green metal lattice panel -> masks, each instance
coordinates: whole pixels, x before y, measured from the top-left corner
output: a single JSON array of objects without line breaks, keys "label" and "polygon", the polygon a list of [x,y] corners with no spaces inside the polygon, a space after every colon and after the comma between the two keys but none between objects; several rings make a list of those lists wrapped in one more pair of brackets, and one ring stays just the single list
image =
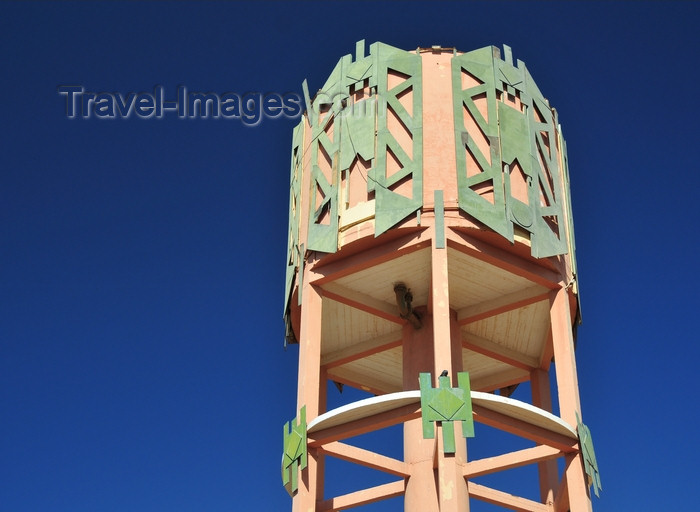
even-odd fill
[{"label": "green metal lattice panel", "polygon": [[531,151],[533,163],[533,185],[530,192],[530,203],[534,210],[534,227],[531,239],[532,255],[538,259],[567,253],[567,244],[563,212],[563,196],[564,190],[562,186],[561,171],[559,167],[559,148],[557,144],[556,116],[523,64],[526,91],[531,101],[531,108],[528,109],[530,130]]},{"label": "green metal lattice panel", "polygon": [[[377,83],[377,90],[380,106],[377,118],[376,164],[369,174],[368,187],[375,192],[375,236],[378,236],[420,209],[422,205],[423,141],[422,114],[422,61],[420,55],[395,48],[382,43],[374,43],[369,50],[375,60]],[[389,108],[409,132],[412,142],[412,156],[406,153],[389,129],[388,124]],[[390,152],[402,168],[389,176],[387,170],[387,162]],[[408,197],[393,191],[399,184],[408,180],[411,184],[411,195]],[[400,96],[411,92],[412,98],[410,113],[401,103]],[[390,72],[402,78],[401,82],[390,87],[388,78]]]},{"label": "green metal lattice panel", "polygon": [[288,232],[287,263],[286,274],[284,312],[286,316],[293,287],[294,279],[300,264],[300,259],[304,256],[300,254],[299,245],[299,236],[301,216],[300,214],[301,196],[301,188],[303,169],[302,160],[303,140],[303,120],[293,129],[290,177],[289,221]]},{"label": "green metal lattice panel", "polygon": [[[495,83],[494,60],[494,52],[499,51],[494,47],[487,47],[452,57],[452,78],[457,175],[459,191],[459,208],[512,242],[514,238],[512,225],[507,221],[505,209],[503,179],[499,141],[498,112]],[[470,116],[488,143],[488,151],[485,155],[479,148],[476,139],[467,133],[465,116]],[[485,187],[492,187],[493,195],[493,203],[478,193]],[[482,115],[475,101],[485,97],[486,103],[486,116]],[[469,152],[477,168],[468,169],[467,152]],[[463,89],[463,75],[467,82]]]},{"label": "green metal lattice panel", "polygon": [[[503,61],[495,47],[482,48],[453,58],[452,69],[455,133],[460,208],[512,242],[514,242],[514,224],[530,232],[531,252],[534,257],[543,258],[567,253],[567,245],[563,213],[563,198],[562,171],[559,167],[559,150],[556,115],[537,87],[522,60],[513,65],[511,49],[505,45]],[[489,144],[489,155],[482,154],[474,137],[467,134],[466,123],[469,116]],[[517,167],[527,183],[527,198],[516,198],[513,190],[511,174]],[[492,186],[493,201],[486,200],[478,191]],[[483,116],[475,100],[486,101],[487,116]]]},{"label": "green metal lattice panel", "polygon": [[[311,126],[311,141],[309,149],[311,153],[311,188],[308,192],[310,203],[309,222],[307,244],[309,250],[331,253],[336,252],[338,241],[338,199],[339,181],[337,161],[338,155],[337,133],[334,132],[335,116],[332,109],[323,115],[324,104],[318,97],[312,108],[319,108],[313,116],[315,124]],[[322,171],[320,159],[329,159],[329,177]],[[330,138],[329,133],[333,133],[334,141]]]}]

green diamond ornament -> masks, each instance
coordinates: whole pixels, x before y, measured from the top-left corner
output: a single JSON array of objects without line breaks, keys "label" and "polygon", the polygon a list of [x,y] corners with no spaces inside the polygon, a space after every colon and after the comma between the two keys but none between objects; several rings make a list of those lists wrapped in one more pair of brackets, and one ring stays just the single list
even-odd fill
[{"label": "green diamond ornament", "polygon": [[420,373],[419,378],[420,386],[423,429],[423,438],[432,439],[435,435],[435,423],[439,422],[443,430],[443,448],[445,453],[456,453],[453,421],[462,421],[462,437],[473,437],[474,433],[470,389],[469,376],[468,372],[459,372],[458,377],[458,388],[450,388],[450,379],[446,376],[439,377],[439,389],[432,388],[431,373]]}]

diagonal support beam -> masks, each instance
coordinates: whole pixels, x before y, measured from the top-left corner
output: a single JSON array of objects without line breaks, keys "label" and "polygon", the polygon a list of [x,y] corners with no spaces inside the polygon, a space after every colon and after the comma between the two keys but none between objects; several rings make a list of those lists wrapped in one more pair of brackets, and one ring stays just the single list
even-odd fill
[{"label": "diagonal support beam", "polygon": [[534,303],[549,299],[549,290],[537,285],[508,294],[464,308],[458,311],[458,323],[461,326],[514,310],[521,308]]},{"label": "diagonal support beam", "polygon": [[468,486],[469,495],[482,501],[520,512],[551,512],[550,506],[524,498],[516,496],[469,481]]},{"label": "diagonal support beam", "polygon": [[366,391],[375,395],[381,395],[401,391],[400,385],[375,377],[348,367],[336,367],[327,372],[327,376],[330,380],[359,389]]},{"label": "diagonal support beam", "polygon": [[466,332],[462,332],[462,346],[465,348],[492,358],[510,365],[511,366],[525,370],[529,372],[539,367],[539,359],[531,357],[509,348],[488,339]]},{"label": "diagonal support beam", "polygon": [[318,503],[316,510],[320,512],[343,510],[360,506],[403,495],[406,488],[406,480],[400,480],[358,491],[329,499]]},{"label": "diagonal support beam", "polygon": [[379,246],[372,245],[363,249],[358,247],[355,253],[343,257],[348,251],[342,251],[336,255],[329,255],[323,258],[322,263],[314,267],[316,274],[314,284],[325,284],[340,278],[397,258],[403,255],[426,248],[430,246],[430,239],[424,228],[419,228],[407,235],[387,242]]},{"label": "diagonal support beam", "polygon": [[557,458],[564,455],[559,449],[543,445],[535,447],[521,450],[503,455],[471,461],[466,464],[463,471],[465,478],[472,478],[523,466]]},{"label": "diagonal support beam", "polygon": [[473,408],[474,418],[475,421],[488,425],[533,441],[539,444],[543,444],[549,446],[566,453],[575,453],[578,448],[578,440],[548,430],[485,408],[474,404]]},{"label": "diagonal support beam", "polygon": [[321,358],[321,365],[330,368],[338,366],[394,348],[401,346],[402,342],[402,331],[395,332],[376,337],[324,355]]},{"label": "diagonal support beam", "polygon": [[529,379],[529,373],[518,368],[512,368],[510,369],[493,374],[475,378],[471,383],[472,385],[472,389],[476,391],[490,392],[509,386],[522,383]]},{"label": "diagonal support beam", "polygon": [[410,465],[402,461],[395,459],[367,450],[339,442],[333,442],[321,446],[317,449],[326,454],[336,458],[401,477],[409,477],[411,473]]},{"label": "diagonal support beam", "polygon": [[323,296],[349,306],[363,311],[401,325],[406,322],[399,315],[398,308],[395,304],[391,304],[354,290],[342,286],[335,283],[328,283],[323,286]]},{"label": "diagonal support beam", "polygon": [[515,274],[550,289],[557,289],[560,278],[557,273],[525,259],[453,229],[447,229],[448,247],[452,248]]},{"label": "diagonal support beam", "polygon": [[420,403],[416,403],[381,413],[333,427],[307,434],[309,447],[317,447],[329,443],[349,438],[358,435],[378,430],[413,419],[421,417]]}]

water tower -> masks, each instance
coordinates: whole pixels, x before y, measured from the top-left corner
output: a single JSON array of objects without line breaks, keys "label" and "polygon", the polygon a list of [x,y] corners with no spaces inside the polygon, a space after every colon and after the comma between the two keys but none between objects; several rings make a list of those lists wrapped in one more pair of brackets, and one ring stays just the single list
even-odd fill
[{"label": "water tower", "polygon": [[[304,85],[306,111],[293,133],[285,313],[288,343],[299,343],[297,417],[285,425],[282,476],[296,512],[344,510],[403,494],[406,512],[466,511],[474,499],[521,511],[591,511],[590,486],[598,493],[600,482],[588,430],[582,423],[573,340],[579,312],[566,150],[556,113],[536,85],[522,61],[513,62],[510,48],[488,47],[468,52],[436,47],[405,51],[378,42],[366,49],[362,40],[353,55],[343,56],[315,95]],[[324,496],[324,460],[335,457],[394,475],[391,482],[337,496]],[[539,475],[539,500],[528,499],[474,482],[479,476],[533,464]],[[479,423],[528,439],[530,447],[481,459],[469,459],[466,448],[479,441]],[[403,457],[393,458],[352,445],[353,436],[403,423]],[[329,381],[369,391],[373,396],[327,411],[326,392]],[[531,401],[509,398],[514,387],[529,382]],[[553,414],[552,383],[557,392]]]}]

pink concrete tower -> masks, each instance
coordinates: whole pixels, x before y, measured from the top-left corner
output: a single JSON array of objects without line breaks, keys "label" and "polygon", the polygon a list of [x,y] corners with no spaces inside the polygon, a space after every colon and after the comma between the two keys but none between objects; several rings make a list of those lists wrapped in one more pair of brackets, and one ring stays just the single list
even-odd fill
[{"label": "pink concrete tower", "polygon": [[[405,51],[377,42],[368,48],[360,41],[355,54],[342,57],[318,92],[311,96],[305,83],[306,111],[293,133],[288,258],[285,311],[288,343],[299,343],[297,418],[285,426],[282,475],[296,512],[344,510],[402,494],[406,512],[469,511],[470,500],[480,500],[518,511],[585,512],[591,510],[590,485],[597,493],[600,483],[588,429],[582,424],[573,337],[579,314],[566,150],[556,113],[535,84],[523,62],[514,63],[508,46],[502,55],[494,46],[468,52],[436,47]],[[337,496],[324,496],[324,460],[335,457],[394,475],[391,482]],[[480,476],[531,464],[539,471],[539,500],[527,499],[478,483]],[[479,443],[479,423],[528,439],[529,447],[483,459],[469,459],[466,447]],[[352,445],[353,436],[403,423],[403,457],[393,458]],[[333,410],[326,410],[326,390],[329,379],[376,395]],[[515,386],[528,382],[532,400],[509,398]],[[557,393],[553,411],[552,383]]]}]

